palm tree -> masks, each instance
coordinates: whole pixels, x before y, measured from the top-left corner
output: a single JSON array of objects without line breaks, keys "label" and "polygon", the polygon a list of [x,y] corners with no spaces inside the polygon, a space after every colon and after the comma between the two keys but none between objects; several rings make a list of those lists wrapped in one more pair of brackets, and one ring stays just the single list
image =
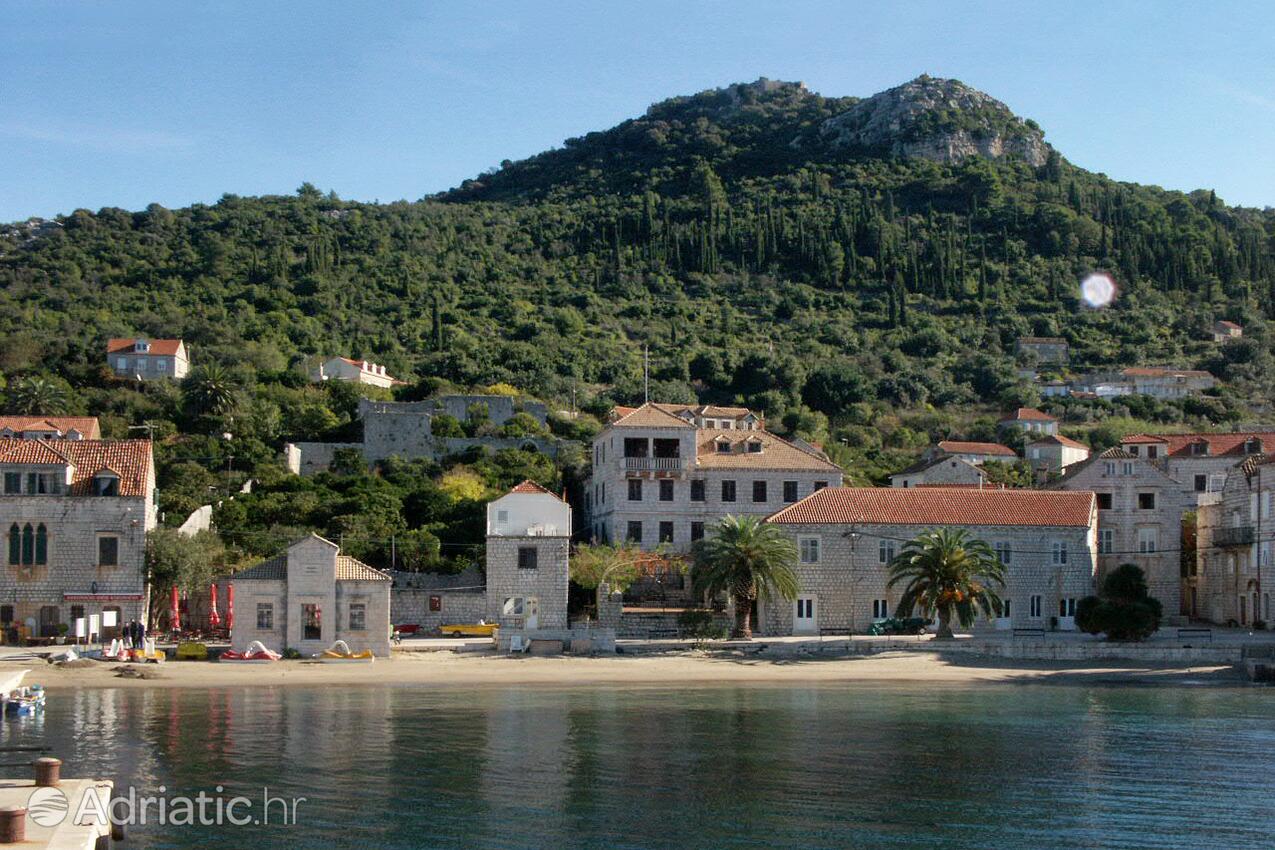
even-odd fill
[{"label": "palm tree", "polygon": [[184,403],[196,415],[219,415],[234,407],[236,386],[227,371],[216,363],[209,363],[198,368],[183,380],[182,389]]},{"label": "palm tree", "polygon": [[720,521],[714,534],[697,544],[693,553],[692,583],[696,591],[713,596],[723,592],[729,595],[735,606],[735,626],[732,634],[733,638],[752,639],[751,607],[760,596],[769,597],[775,595],[788,600],[795,598],[799,589],[799,583],[794,569],[797,563],[798,554],[796,545],[778,526],[764,522],[762,517],[728,515]]},{"label": "palm tree", "polygon": [[63,413],[66,409],[67,395],[62,386],[46,378],[35,376],[21,378],[15,382],[8,392],[8,406],[17,413],[28,415],[50,415]]},{"label": "palm tree", "polygon": [[940,529],[929,531],[906,543],[889,565],[888,588],[905,582],[906,586],[896,610],[897,617],[908,617],[919,604],[923,611],[937,613],[939,624],[936,638],[953,639],[951,623],[954,616],[963,628],[970,628],[979,609],[988,617],[999,614],[1003,606],[998,592],[1005,584],[1004,567],[985,541],[972,537],[963,529]]}]

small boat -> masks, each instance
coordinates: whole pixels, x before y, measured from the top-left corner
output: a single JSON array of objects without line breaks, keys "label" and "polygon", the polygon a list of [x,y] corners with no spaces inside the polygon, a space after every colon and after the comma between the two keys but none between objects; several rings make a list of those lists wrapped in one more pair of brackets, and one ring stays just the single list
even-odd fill
[{"label": "small boat", "polygon": [[365,650],[354,654],[344,640],[338,640],[331,647],[314,657],[324,663],[373,663],[375,659],[371,650]]},{"label": "small boat", "polygon": [[45,705],[46,696],[43,688],[39,684],[30,686],[22,686],[8,692],[4,696],[4,710],[6,715],[17,716],[29,716],[34,715],[42,711]]},{"label": "small boat", "polygon": [[268,649],[259,641],[252,641],[243,653],[232,650],[223,651],[218,658],[218,662],[243,663],[269,663],[279,661],[283,656]]}]

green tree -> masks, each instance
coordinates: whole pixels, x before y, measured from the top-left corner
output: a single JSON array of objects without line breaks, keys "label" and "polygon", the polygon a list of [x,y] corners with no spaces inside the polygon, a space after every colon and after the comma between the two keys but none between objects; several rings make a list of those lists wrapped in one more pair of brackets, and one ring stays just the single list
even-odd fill
[{"label": "green tree", "polygon": [[796,598],[800,586],[795,571],[798,556],[796,544],[776,525],[766,523],[762,517],[728,515],[718,522],[715,531],[693,549],[692,583],[697,593],[711,596],[726,593],[735,605],[735,624],[732,637],[752,639],[751,608],[759,597],[769,598],[775,596],[788,600]]},{"label": "green tree", "polygon": [[54,415],[64,413],[67,407],[67,393],[63,386],[51,379],[39,376],[29,376],[20,379],[11,385],[7,394],[8,406],[13,412],[28,415]]},{"label": "green tree", "polygon": [[970,627],[979,611],[989,618],[999,614],[1003,605],[998,593],[1005,583],[1004,568],[985,541],[973,537],[964,529],[936,529],[924,533],[906,543],[889,565],[888,587],[904,584],[904,590],[896,609],[897,617],[909,617],[918,606],[924,612],[934,612],[938,619],[937,639],[954,638],[951,625],[954,618],[965,628]]},{"label": "green tree", "polygon": [[220,537],[214,531],[201,531],[189,537],[174,529],[160,526],[147,534],[145,558],[151,592],[152,620],[169,610],[170,591],[174,587],[189,593],[206,590],[215,577],[224,570],[226,563],[226,552]]},{"label": "green tree", "polygon": [[[644,552],[638,546],[628,543],[612,544],[578,544],[570,560],[570,579],[581,587],[595,591],[595,597],[605,583],[611,592],[625,592],[642,574],[641,564],[653,555]],[[596,602],[600,610],[603,600],[597,595]]]},{"label": "green tree", "polygon": [[1108,641],[1141,641],[1152,635],[1159,627],[1162,614],[1162,604],[1150,595],[1143,570],[1135,564],[1127,563],[1119,566],[1105,578],[1100,595],[1085,597],[1078,603],[1075,616],[1077,627],[1089,634],[1106,633]]},{"label": "green tree", "polygon": [[237,386],[225,368],[215,363],[208,363],[193,370],[182,382],[182,399],[188,413],[196,417],[223,414],[231,410],[235,404]]}]

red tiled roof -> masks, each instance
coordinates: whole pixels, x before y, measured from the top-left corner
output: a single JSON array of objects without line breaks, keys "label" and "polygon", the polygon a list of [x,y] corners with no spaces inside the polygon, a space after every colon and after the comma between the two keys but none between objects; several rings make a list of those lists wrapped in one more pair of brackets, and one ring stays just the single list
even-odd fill
[{"label": "red tiled roof", "polygon": [[70,465],[74,467],[69,495],[90,495],[92,491],[92,477],[105,469],[119,476],[119,494],[123,496],[144,497],[149,495],[146,485],[152,462],[151,442],[147,440],[88,440],[51,442],[42,440],[12,440],[0,445],[0,464],[26,465]]},{"label": "red tiled roof", "polygon": [[951,441],[945,440],[937,444],[939,449],[950,454],[981,454],[1011,457],[1018,457],[1012,448],[996,443],[985,442]]},{"label": "red tiled roof", "polygon": [[1055,444],[1067,447],[1081,449],[1088,451],[1088,446],[1073,439],[1060,435],[1050,435],[1033,441],[1030,445],[1051,444]]},{"label": "red tiled roof", "polygon": [[1227,320],[1219,320],[1215,325],[1215,327],[1231,330],[1242,330],[1242,326],[1234,322]]},{"label": "red tiled roof", "polygon": [[19,433],[29,430],[37,430],[41,431],[56,430],[64,434],[72,430],[79,431],[85,439],[100,439],[100,429],[97,417],[73,417],[13,416],[0,416],[0,430],[7,428]]},{"label": "red tiled roof", "polygon": [[512,488],[509,492],[511,494],[541,494],[548,495],[561,500],[561,497],[546,488],[531,480],[527,479]]},{"label": "red tiled roof", "polygon": [[1049,415],[1037,409],[1028,407],[1022,407],[1007,416],[1001,421],[1057,421],[1055,417]]},{"label": "red tiled roof", "polygon": [[111,338],[107,344],[107,353],[126,352],[131,352],[135,343],[140,339],[144,339],[150,343],[149,351],[144,353],[156,355],[176,355],[183,341],[176,339],[122,338]]},{"label": "red tiled roof", "polygon": [[1257,438],[1261,443],[1261,452],[1275,451],[1275,432],[1266,431],[1261,432],[1197,433],[1153,435],[1142,434],[1124,438],[1121,444],[1136,444],[1150,443],[1165,444],[1167,448],[1166,454],[1170,456],[1189,454],[1188,446],[1206,442],[1209,446],[1208,456],[1236,455],[1245,456],[1244,443],[1253,438]]},{"label": "red tiled roof", "polygon": [[612,422],[613,425],[622,425],[626,427],[683,428],[695,428],[693,424],[670,413],[661,406],[651,403],[647,403],[635,409],[623,408],[629,412]]},{"label": "red tiled roof", "polygon": [[[842,469],[830,461],[764,430],[716,429],[698,429],[696,467],[700,469],[716,469],[824,471],[841,475]],[[731,444],[731,452],[719,452],[717,446],[723,437]],[[747,450],[747,443],[761,443],[761,452],[751,452]]]},{"label": "red tiled roof", "polygon": [[839,488],[823,488],[802,500],[773,514],[767,521],[788,524],[887,524],[933,526],[953,525],[960,526],[1087,527],[1091,521],[1094,497],[1087,491],[1000,490],[965,488]]}]

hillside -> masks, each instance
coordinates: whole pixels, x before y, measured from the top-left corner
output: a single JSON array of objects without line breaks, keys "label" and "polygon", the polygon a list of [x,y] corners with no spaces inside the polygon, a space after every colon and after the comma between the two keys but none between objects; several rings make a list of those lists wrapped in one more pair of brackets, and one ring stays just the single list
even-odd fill
[{"label": "hillside", "polygon": [[[641,116],[418,202],[381,205],[348,202],[305,185],[292,197],[235,198],[179,209],[76,211],[56,222],[0,226],[0,365],[11,410],[53,406],[103,415],[110,435],[149,419],[167,441],[166,465],[183,456],[208,469],[255,475],[272,463],[283,440],[348,436],[354,401],[342,390],[307,386],[301,365],[316,354],[369,357],[413,384],[404,395],[423,396],[445,381],[464,386],[506,383],[566,406],[572,397],[593,413],[640,398],[642,348],[651,350],[653,394],[664,400],[740,402],[765,411],[771,424],[825,442],[858,480],[878,480],[936,437],[985,436],[996,408],[1040,401],[1014,373],[1013,342],[1020,335],[1065,336],[1077,369],[1149,363],[1208,368],[1229,383],[1217,397],[1176,403],[1049,401],[1074,434],[1135,417],[1159,425],[1228,423],[1262,414],[1275,380],[1266,321],[1275,309],[1275,212],[1228,207],[1207,191],[1185,194],[1115,181],[1074,167],[1048,145],[1039,126],[958,81],[922,78],[868,98],[825,98],[797,84],[763,80],[663,101]],[[197,364],[219,363],[233,402],[210,414],[170,387],[135,388],[112,381],[101,369],[104,340],[134,334],[186,338]],[[1076,298],[1079,278],[1096,269],[1109,270],[1122,289],[1112,308],[1091,311]],[[1217,317],[1242,322],[1246,340],[1220,350],[1205,333]],[[233,430],[233,447],[204,436]]]}]

